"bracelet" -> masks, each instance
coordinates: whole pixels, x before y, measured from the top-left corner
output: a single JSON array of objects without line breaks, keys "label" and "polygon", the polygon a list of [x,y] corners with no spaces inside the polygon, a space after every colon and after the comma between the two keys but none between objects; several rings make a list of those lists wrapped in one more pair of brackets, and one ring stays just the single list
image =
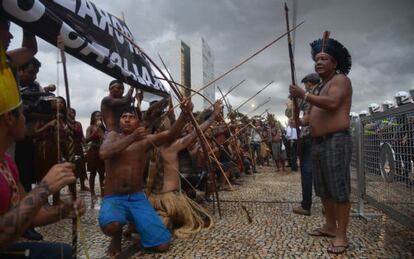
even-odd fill
[{"label": "bracelet", "polygon": [[306,92],[303,99],[305,100],[303,101],[307,101],[309,93],[310,92]]}]

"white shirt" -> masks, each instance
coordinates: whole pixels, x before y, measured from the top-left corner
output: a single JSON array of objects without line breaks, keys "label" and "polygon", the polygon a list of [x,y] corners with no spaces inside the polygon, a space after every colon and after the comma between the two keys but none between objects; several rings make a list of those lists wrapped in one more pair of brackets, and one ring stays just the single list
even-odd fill
[{"label": "white shirt", "polygon": [[251,142],[261,142],[262,140],[260,135],[256,129],[252,128],[251,133]]},{"label": "white shirt", "polygon": [[296,128],[293,128],[289,126],[286,129],[286,138],[289,140],[297,140],[297,133]]}]

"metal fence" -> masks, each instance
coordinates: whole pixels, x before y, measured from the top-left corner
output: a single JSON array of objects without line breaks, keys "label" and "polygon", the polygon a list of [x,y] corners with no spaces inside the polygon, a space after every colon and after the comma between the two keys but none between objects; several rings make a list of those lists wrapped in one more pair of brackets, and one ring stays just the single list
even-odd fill
[{"label": "metal fence", "polygon": [[368,202],[375,207],[381,210],[390,217],[410,228],[414,228],[414,104],[408,104],[393,109],[367,116],[353,122],[351,128],[354,139],[354,149],[351,166],[352,166],[352,185],[357,189],[358,201],[358,213],[363,216],[364,214],[364,202]]}]

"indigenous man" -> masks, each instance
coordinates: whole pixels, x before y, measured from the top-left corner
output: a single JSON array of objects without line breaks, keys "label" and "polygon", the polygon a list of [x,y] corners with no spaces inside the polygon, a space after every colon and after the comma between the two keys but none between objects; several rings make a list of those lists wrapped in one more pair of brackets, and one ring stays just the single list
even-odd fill
[{"label": "indigenous man", "polygon": [[90,189],[85,186],[85,180],[87,180],[86,166],[84,153],[83,151],[83,147],[85,144],[85,138],[83,132],[82,124],[78,121],[76,121],[76,110],[72,108],[68,110],[68,115],[72,118],[73,122],[73,139],[76,159],[75,162],[76,171],[75,169],[76,176],[80,181],[80,190],[83,191],[90,191],[88,190]]},{"label": "indigenous man", "polygon": [[[23,36],[22,47],[12,50],[7,51],[11,40],[13,36],[10,32],[10,22],[3,17],[5,16],[0,16],[0,49],[1,55],[5,55],[4,60],[8,61],[12,69],[18,84],[18,80],[16,76],[16,68],[30,61],[37,52],[37,42],[35,36],[27,30],[23,30]],[[15,145],[13,144],[7,152],[13,155],[15,151]],[[1,58],[3,61],[3,56]]]},{"label": "indigenous man", "polygon": [[[303,215],[310,216],[311,212],[312,198],[312,162],[311,155],[312,139],[310,133],[310,127],[302,124],[303,126],[300,132],[301,161],[300,165],[301,167],[301,175],[302,197],[302,201],[300,206],[293,208],[293,212],[297,214]],[[302,83],[304,83],[306,91],[307,92],[311,93],[315,87],[320,81],[319,74],[313,73],[306,76],[302,79]],[[310,104],[302,99],[301,100],[299,106],[301,111],[305,112],[301,121],[308,121],[309,117]]]},{"label": "indigenous man", "polygon": [[[215,128],[213,141],[218,149],[217,160],[218,158],[219,165],[217,165],[216,172],[220,180],[220,188],[226,191],[230,191],[232,190],[230,186],[226,186],[228,185],[227,179],[233,184],[236,185],[241,185],[234,179],[240,177],[240,172],[237,164],[234,160],[235,156],[234,151],[230,146],[230,140],[232,137],[226,131],[225,125],[221,122],[216,124]],[[224,174],[223,175],[220,166],[223,170]]]},{"label": "indigenous man", "polygon": [[[162,164],[157,176],[161,176],[157,183],[162,183],[154,189],[149,197],[151,203],[161,216],[166,226],[171,228],[175,228],[174,235],[178,237],[189,237],[191,234],[199,232],[205,225],[205,220],[208,220],[209,227],[212,226],[212,218],[205,210],[180,191],[180,177],[178,153],[191,145],[197,136],[195,128],[193,132],[171,143],[167,143],[159,147],[160,160],[159,163]],[[216,102],[214,106],[214,113],[199,127],[203,131],[208,128],[220,114],[222,107],[221,102]],[[169,123],[164,121],[167,125]]]},{"label": "indigenous man", "polygon": [[105,129],[103,125],[101,112],[95,111],[91,114],[90,125],[87,129],[85,141],[87,143],[88,149],[86,157],[87,161],[87,168],[90,173],[89,178],[89,187],[91,194],[92,201],[96,201],[95,184],[95,177],[98,172],[99,176],[100,188],[100,193],[101,197],[103,196],[104,188],[105,169],[104,162],[99,156],[99,150],[101,145],[103,141]]},{"label": "indigenous man", "polygon": [[130,88],[125,96],[123,96],[124,90],[124,86],[121,80],[112,80],[109,85],[109,96],[104,97],[101,102],[101,111],[107,132],[114,131],[112,130],[118,131],[120,130],[119,125],[119,120],[121,113],[126,107],[131,106],[133,99],[132,95],[133,93],[133,87]]},{"label": "indigenous man", "polygon": [[[85,212],[84,204],[80,199],[73,203],[62,204],[58,206],[44,206],[47,202],[48,196],[59,191],[62,187],[75,182],[72,164],[68,163],[53,166],[35,189],[26,194],[20,181],[16,164],[10,156],[6,154],[6,150],[17,140],[21,140],[24,136],[25,128],[25,118],[22,112],[21,100],[16,80],[12,72],[10,64],[6,58],[5,51],[12,36],[9,32],[9,23],[0,17],[0,43],[1,47],[0,54],[0,258],[21,258],[21,255],[30,254],[30,258],[44,258],[45,254],[49,258],[71,258],[71,249],[70,245],[43,242],[21,243],[15,243],[19,236],[30,227],[50,224],[68,216],[74,217],[76,207],[78,216]],[[12,52],[13,61],[24,63],[33,56],[28,49],[22,48]]]},{"label": "indigenous man", "polygon": [[272,120],[270,123],[270,133],[272,137],[271,142],[272,155],[276,165],[276,172],[280,172],[278,171],[281,170],[281,172],[285,172],[285,160],[287,159],[286,155],[286,151],[284,148],[282,151],[282,131],[280,123],[277,121]]},{"label": "indigenous man", "polygon": [[[205,200],[209,202],[213,202],[213,194],[216,189],[215,183],[214,176],[209,175],[209,170],[208,161],[207,161],[200,142],[196,142],[194,146],[192,147],[192,151],[190,151],[192,155],[195,159],[197,170],[201,172],[199,182],[196,187],[199,190],[205,190]],[[216,157],[218,157],[219,151],[214,140],[213,131],[213,126],[210,126],[205,130],[204,135]],[[211,171],[215,172],[216,165],[213,163],[211,167]]]},{"label": "indigenous man", "polygon": [[262,140],[261,136],[258,129],[259,129],[260,123],[258,120],[254,120],[253,123],[254,127],[252,127],[250,133],[250,137],[249,139],[252,152],[253,173],[258,173],[257,170],[256,165],[259,159],[260,155],[260,144]]},{"label": "indigenous man", "polygon": [[170,245],[171,235],[154,209],[153,209],[143,193],[143,178],[145,165],[150,152],[148,151],[154,146],[159,146],[167,142],[171,142],[178,136],[186,122],[186,117],[184,114],[191,112],[192,106],[191,102],[186,99],[182,104],[182,108],[183,112],[171,129],[160,133],[147,135],[146,130],[140,125],[140,121],[133,107],[127,107],[121,113],[120,121],[121,133],[114,131],[109,132],[100,149],[100,157],[105,160],[106,174],[104,199],[103,197],[99,218],[100,225],[104,233],[112,237],[111,243],[108,250],[108,255],[113,256],[119,254],[121,250],[122,226],[129,221],[135,224],[137,230],[141,238],[141,243],[144,248],[151,248],[159,252],[167,251]]},{"label": "indigenous man", "polygon": [[36,58],[32,58],[31,60],[23,65],[18,67],[18,75],[23,104],[23,111],[26,118],[26,132],[25,137],[23,140],[16,142],[15,158],[21,177],[21,181],[26,192],[30,191],[34,176],[34,155],[35,150],[34,141],[34,126],[36,121],[40,119],[46,120],[50,120],[52,116],[39,113],[41,105],[40,104],[42,96],[52,95],[50,92],[54,91],[56,87],[52,84],[42,88],[36,80],[41,64]]},{"label": "indigenous man", "polygon": [[[20,90],[22,94],[23,104],[23,110],[26,120],[26,130],[24,138],[16,142],[14,156],[20,175],[21,182],[26,192],[30,192],[34,177],[34,153],[35,149],[33,140],[34,130],[34,122],[38,113],[34,113],[40,97],[50,90],[53,90],[52,85],[44,88],[41,87],[35,80],[41,64],[37,59],[33,57],[27,62],[18,67],[17,70],[18,80],[20,84]],[[28,229],[22,236],[31,240],[40,240],[44,237],[34,229]]]},{"label": "indigenous man", "polygon": [[312,105],[309,118],[309,124],[313,138],[312,149],[312,171],[314,175],[316,196],[321,197],[325,212],[326,221],[324,225],[309,234],[313,236],[328,236],[333,238],[328,248],[328,252],[338,254],[345,252],[349,245],[347,235],[347,227],[349,218],[350,206],[350,165],[352,145],[351,138],[349,131],[350,123],[349,116],[352,99],[352,87],[350,79],[346,76],[351,69],[351,58],[346,48],[340,43],[333,39],[320,39],[311,43],[312,55],[315,62],[315,70],[323,81],[315,88],[315,92],[312,94],[295,85],[290,86],[290,92],[292,96],[301,98],[308,102]]}]

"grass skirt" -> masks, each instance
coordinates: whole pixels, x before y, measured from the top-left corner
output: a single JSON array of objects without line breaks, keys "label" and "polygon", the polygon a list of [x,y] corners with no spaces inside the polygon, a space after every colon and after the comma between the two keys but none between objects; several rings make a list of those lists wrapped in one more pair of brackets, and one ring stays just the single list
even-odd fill
[{"label": "grass skirt", "polygon": [[175,191],[170,192],[159,194],[150,194],[149,200],[152,205],[157,211],[168,228],[173,230],[174,236],[180,238],[185,238],[197,233],[204,228],[210,229],[213,225],[213,221],[212,217],[205,209],[182,193]]}]

